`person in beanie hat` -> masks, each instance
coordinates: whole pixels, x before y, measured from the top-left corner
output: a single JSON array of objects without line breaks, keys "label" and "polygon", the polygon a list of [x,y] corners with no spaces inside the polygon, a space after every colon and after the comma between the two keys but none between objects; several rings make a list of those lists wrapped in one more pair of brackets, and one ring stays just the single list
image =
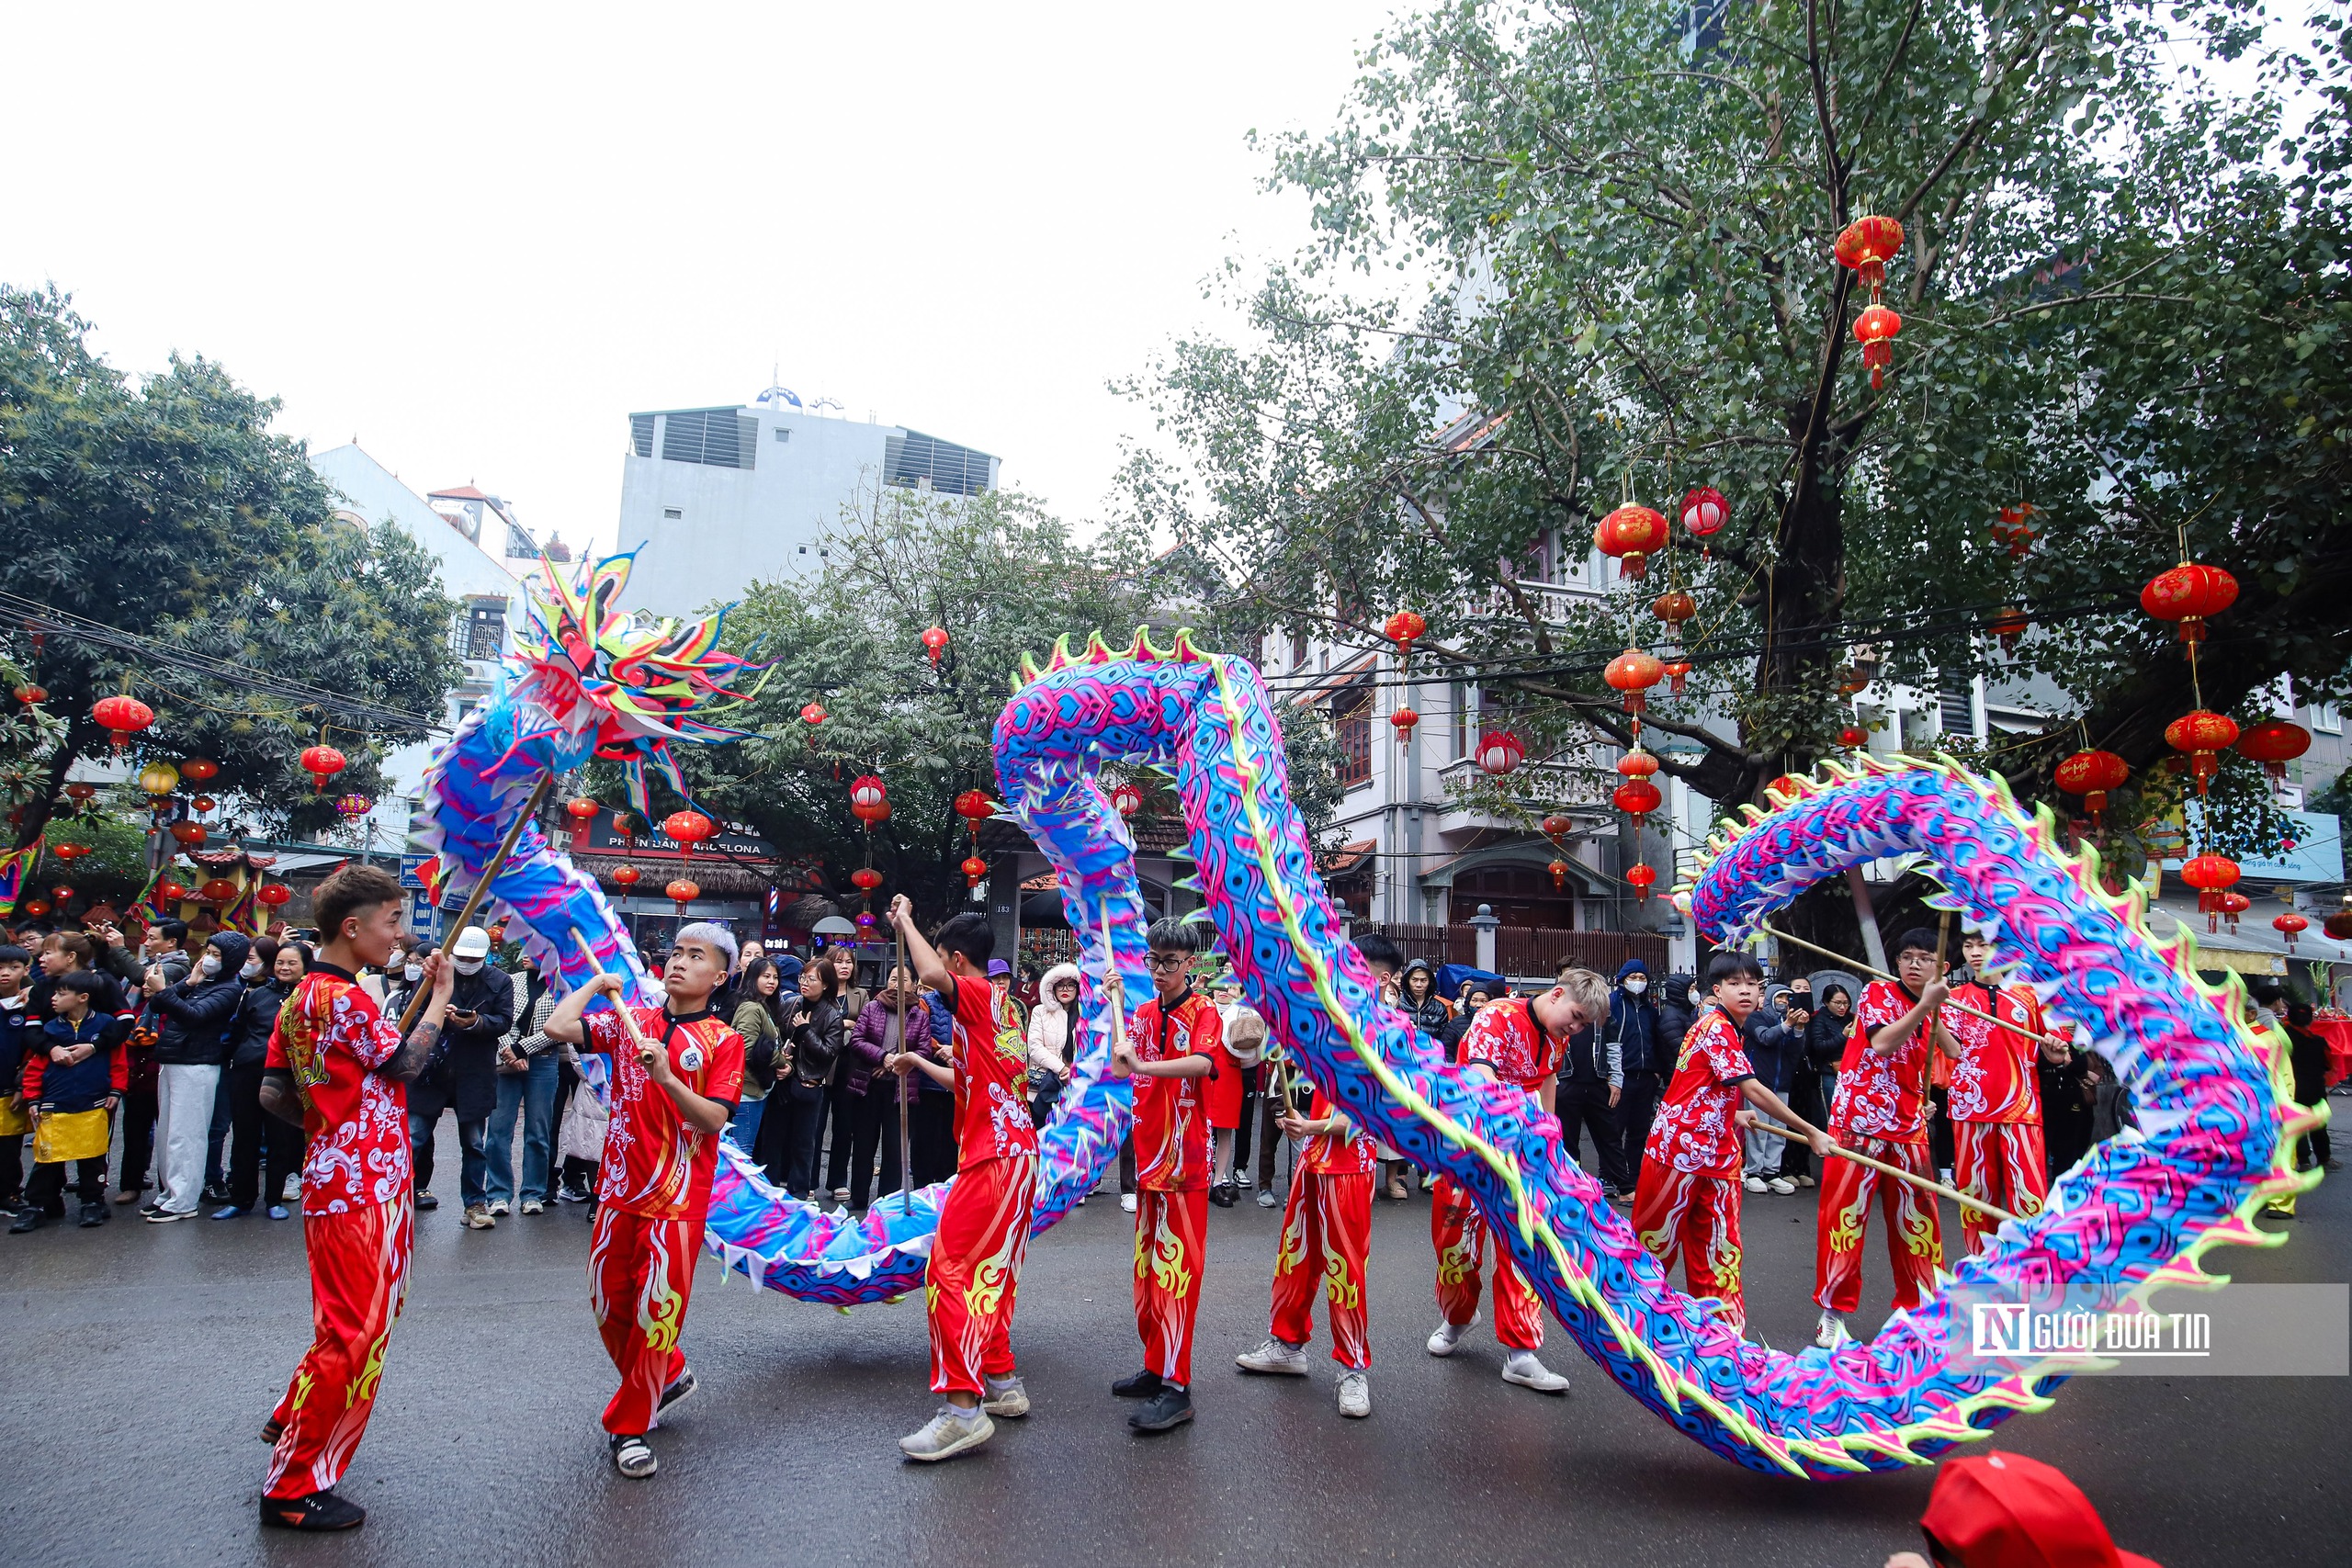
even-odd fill
[{"label": "person in beanie hat", "polygon": [[1928,1553],[1899,1552],[1889,1557],[1885,1568],[1930,1568],[1930,1563],[1956,1568],[2161,1568],[2153,1560],[2118,1549],[2097,1511],[2076,1485],[2054,1467],[2024,1455],[1996,1452],[1951,1461],[1942,1466],[1921,1524]]}]

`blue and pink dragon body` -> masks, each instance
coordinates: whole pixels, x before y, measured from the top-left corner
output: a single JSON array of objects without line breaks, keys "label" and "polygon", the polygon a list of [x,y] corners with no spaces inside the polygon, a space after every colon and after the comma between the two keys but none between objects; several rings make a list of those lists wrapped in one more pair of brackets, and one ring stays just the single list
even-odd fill
[{"label": "blue and pink dragon body", "polygon": [[[1710,1450],[1756,1469],[1821,1477],[1913,1465],[2045,1400],[2078,1359],[1981,1371],[1942,1296],[1893,1320],[1869,1343],[1790,1355],[1752,1343],[1669,1283],[1595,1182],[1561,1154],[1556,1123],[1518,1092],[1465,1078],[1378,993],[1316,874],[1305,826],[1291,803],[1274,706],[1252,665],[1176,640],[1163,652],[1140,635],[1128,649],[1058,648],[1047,668],[1025,667],[995,729],[996,768],[1006,810],[1052,863],[1081,948],[1083,1039],[1073,1081],[1044,1132],[1035,1232],[1049,1227],[1100,1179],[1125,1135],[1128,1090],[1107,1075],[1110,1043],[1097,978],[1114,963],[1129,997],[1147,995],[1141,897],[1130,833],[1095,780],[1103,762],[1166,768],[1178,779],[1204,904],[1252,1003],[1316,1083],[1394,1147],[1464,1184],[1568,1334],[1626,1391]],[[2281,1108],[2263,1049],[2236,1021],[2237,987],[2211,988],[2195,976],[2187,938],[2168,946],[2150,934],[2138,890],[2115,897],[2006,791],[1950,763],[1835,763],[1778,809],[1726,824],[1682,895],[1702,931],[1735,942],[1813,883],[1883,855],[1922,856],[1971,922],[1998,933],[2021,978],[2114,1063],[2138,1100],[2143,1136],[2105,1144],[2060,1182],[2044,1214],[2004,1226],[1989,1251],[1959,1265],[1957,1280],[2141,1296],[2163,1284],[2211,1284],[2197,1259],[2211,1245],[2271,1241],[2250,1222],[2264,1201],[2301,1186],[2287,1158],[2299,1122]],[[501,699],[467,721],[431,774],[416,833],[454,879],[479,875],[539,771],[573,768],[598,746],[666,766],[667,741],[726,738],[701,719],[745,667],[716,652],[717,625],[650,628],[610,611],[627,566],[620,557],[570,589],[552,579],[523,674]],[[730,1145],[714,1190],[707,1243],[728,1268],[789,1296],[837,1304],[891,1300],[919,1288],[945,1186],[876,1201],[861,1219],[827,1213],[776,1190]],[[644,998],[653,995],[598,889],[529,826],[491,893],[526,930],[526,951],[570,987],[589,977],[575,931]]]}]

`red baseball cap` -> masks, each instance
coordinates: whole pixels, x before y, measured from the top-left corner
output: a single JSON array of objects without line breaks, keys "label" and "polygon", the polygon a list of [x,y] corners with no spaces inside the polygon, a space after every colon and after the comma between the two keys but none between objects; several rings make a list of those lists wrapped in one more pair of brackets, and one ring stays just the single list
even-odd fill
[{"label": "red baseball cap", "polygon": [[2042,1461],[2015,1453],[1990,1453],[1948,1461],[1941,1469],[1920,1526],[1932,1545],[1940,1549],[1939,1560],[1967,1568],[2161,1568],[2152,1560],[2119,1550],[2088,1498],[2063,1472]]}]

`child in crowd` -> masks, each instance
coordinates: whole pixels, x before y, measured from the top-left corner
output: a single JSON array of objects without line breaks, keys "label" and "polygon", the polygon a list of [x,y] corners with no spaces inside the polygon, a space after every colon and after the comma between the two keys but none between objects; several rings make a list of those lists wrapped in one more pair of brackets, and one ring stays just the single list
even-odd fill
[{"label": "child in crowd", "polygon": [[22,1068],[28,1048],[40,1038],[40,1024],[29,1024],[27,987],[33,957],[24,947],[0,944],[0,1211],[14,1212],[20,1204],[23,1180],[22,1145],[31,1127],[19,1089]]},{"label": "child in crowd", "polygon": [[64,1166],[76,1163],[81,1227],[92,1227],[107,1222],[106,1192],[107,1157],[112,1133],[111,1113],[119,1104],[127,1077],[127,1060],[120,1047],[121,1021],[95,1010],[96,999],[108,988],[104,976],[84,968],[55,976],[48,995],[51,1014],[28,1051],[22,1077],[22,1100],[30,1109],[36,1160],[22,1212],[10,1231],[26,1234],[63,1214]]},{"label": "child in crowd", "polygon": [[1755,1076],[1741,1045],[1741,1029],[1761,1003],[1764,974],[1755,957],[1744,952],[1723,951],[1711,957],[1704,980],[1712,1005],[1702,1013],[1682,1042],[1672,1077],[1659,1104],[1645,1150],[1632,1217],[1636,1235],[1668,1272],[1680,1256],[1690,1295],[1721,1302],[1727,1322],[1744,1330],[1741,1261],[1742,1128],[1756,1126],[1758,1111],[1802,1134],[1817,1156],[1829,1158],[1830,1137],[1801,1118]]},{"label": "child in crowd", "polygon": [[933,1463],[977,1448],[993,1436],[993,1417],[1020,1418],[1031,1408],[1009,1341],[1038,1176],[1037,1137],[1026,1100],[1026,1046],[1021,1016],[1007,987],[992,984],[994,934],[984,915],[955,915],[928,942],[914,923],[911,902],[900,894],[888,909],[915,976],[947,1004],[949,1062],[945,1065],[903,1044],[881,1064],[896,1075],[917,1071],[952,1092],[958,1176],[943,1206],[926,1272],[927,1323],[931,1348],[932,1389],[947,1401],[928,1424],[899,1441],[910,1460]]}]

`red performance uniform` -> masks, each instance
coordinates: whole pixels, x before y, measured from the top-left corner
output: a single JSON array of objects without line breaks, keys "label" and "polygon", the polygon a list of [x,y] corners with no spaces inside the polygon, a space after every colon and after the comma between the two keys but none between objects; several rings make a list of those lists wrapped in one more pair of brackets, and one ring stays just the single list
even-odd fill
[{"label": "red performance uniform", "polygon": [[1708,1009],[1688,1033],[1645,1145],[1632,1217],[1639,1239],[1669,1273],[1679,1254],[1690,1295],[1721,1301],[1734,1325],[1744,1325],[1740,1217],[1742,1141],[1735,1118],[1745,1099],[1739,1085],[1754,1076],[1735,1023],[1720,1010]]},{"label": "red performance uniform", "polygon": [[956,1072],[954,1100],[959,1154],[957,1173],[943,1205],[925,1278],[933,1391],[984,1394],[983,1377],[1010,1378],[1016,1366],[1009,1337],[1031,1224],[1038,1167],[1035,1127],[1025,1101],[1025,1048],[1020,1024],[1009,1006],[1000,1011],[991,987],[982,980],[957,976],[948,1000],[954,1012],[950,1051]]},{"label": "red performance uniform", "polygon": [[[1540,1300],[1520,1272],[1508,1249],[1493,1239],[1466,1190],[1442,1175],[1432,1194],[1431,1232],[1437,1257],[1436,1298],[1445,1322],[1464,1326],[1475,1320],[1481,1294],[1481,1273],[1487,1251],[1493,1252],[1495,1325],[1498,1341],[1509,1349],[1536,1350],[1544,1341]],[[1555,1075],[1566,1054],[1566,1039],[1549,1036],[1534,1020],[1530,998],[1517,998],[1490,1004],[1478,1012],[1457,1050],[1457,1065],[1485,1064],[1502,1080],[1537,1097],[1544,1081]]]},{"label": "red performance uniform", "polygon": [[[1900,1020],[1917,1005],[1917,997],[1894,981],[1874,981],[1863,992],[1842,1060],[1827,1132],[1843,1146],[1932,1180],[1934,1174],[1925,1115],[1933,1021],[1926,1021],[1889,1056],[1871,1047],[1872,1034]],[[1859,1307],[1862,1253],[1869,1205],[1875,1192],[1883,1208],[1894,1282],[1894,1305],[1899,1310],[1917,1306],[1934,1287],[1942,1254],[1938,1210],[1932,1198],[1919,1189],[1848,1160],[1833,1158],[1820,1177],[1815,1301],[1825,1309],[1846,1314]]]},{"label": "red performance uniform", "polygon": [[[607,1432],[639,1436],[651,1429],[662,1391],[686,1368],[679,1342],[702,1242],[720,1134],[701,1132],[684,1122],[673,1099],[648,1075],[622,1018],[610,1010],[585,1016],[586,1050],[612,1059],[611,1114],[603,1151],[589,1264],[592,1305],[602,1340],[622,1381],[602,1416]],[[708,1011],[676,1018],[659,1006],[631,1010],[640,1032],[667,1054],[672,1072],[693,1093],[731,1106],[740,1099],[745,1048],[741,1036]]]},{"label": "red performance uniform", "polygon": [[[1954,1138],[1954,1184],[1966,1194],[2027,1219],[2041,1213],[2047,1198],[2048,1181],[2036,1066],[2038,1043],[2032,1036],[2046,1030],[2038,999],[2030,988],[2015,985],[1995,993],[1973,982],[1953,988],[1953,1000],[2001,1019],[1999,1023],[1948,1009],[1945,1022],[1963,1049],[1951,1069],[1947,1107]],[[1998,1222],[1964,1206],[1961,1211],[1964,1254],[1981,1253],[1997,1229]]]},{"label": "red performance uniform", "polygon": [[290,1075],[301,1102],[308,1141],[301,1188],[302,1220],[313,1292],[313,1339],[271,1418],[280,1429],[265,1486],[265,1497],[293,1499],[334,1487],[348,1466],[369,1420],[390,1332],[403,1304],[412,1244],[412,1182],[404,1083],[376,1075],[399,1049],[397,1027],[347,971],[315,962],[280,1013],[267,1047],[266,1067]]},{"label": "red performance uniform", "polygon": [[[1318,1280],[1329,1301],[1333,1358],[1341,1367],[1361,1371],[1370,1365],[1365,1300],[1370,1213],[1377,1158],[1374,1140],[1352,1126],[1344,1136],[1322,1133],[1307,1139],[1298,1156],[1285,1209],[1272,1292],[1271,1333],[1277,1339],[1302,1346],[1312,1337],[1314,1296]],[[1306,1119],[1319,1120],[1332,1115],[1333,1105],[1317,1089]]]},{"label": "red performance uniform", "polygon": [[[1205,1247],[1205,1223],[1211,1148],[1206,1102],[1210,1079],[1134,1077],[1133,1139],[1137,1186],[1134,1300],[1147,1369],[1174,1385],[1188,1386]],[[1231,1070],[1222,1045],[1220,1015],[1205,998],[1189,993],[1171,1009],[1164,1009],[1156,996],[1134,1010],[1127,1036],[1139,1062],[1164,1062],[1196,1055]]]}]

